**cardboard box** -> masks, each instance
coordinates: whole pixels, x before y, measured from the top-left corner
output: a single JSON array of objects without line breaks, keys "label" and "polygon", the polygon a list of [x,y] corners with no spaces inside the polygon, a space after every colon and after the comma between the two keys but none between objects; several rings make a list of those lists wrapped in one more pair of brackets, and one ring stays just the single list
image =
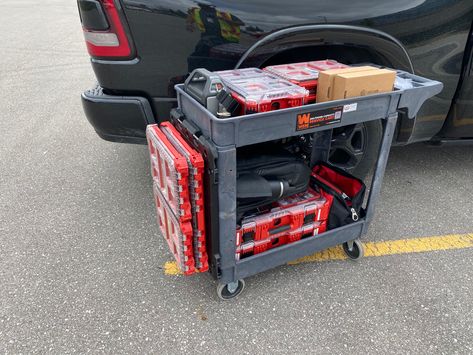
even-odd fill
[{"label": "cardboard box", "polygon": [[394,82],[396,77],[396,71],[385,69],[374,69],[376,70],[371,70],[348,73],[342,73],[335,76],[333,86],[332,100],[342,99],[346,98],[370,95],[385,92],[393,91]]},{"label": "cardboard box", "polygon": [[333,88],[334,80],[335,76],[339,74],[356,72],[370,70],[376,70],[377,68],[370,66],[361,66],[357,67],[353,67],[341,69],[333,69],[319,72],[317,87],[317,95],[316,102],[322,102],[331,101],[333,94]]}]

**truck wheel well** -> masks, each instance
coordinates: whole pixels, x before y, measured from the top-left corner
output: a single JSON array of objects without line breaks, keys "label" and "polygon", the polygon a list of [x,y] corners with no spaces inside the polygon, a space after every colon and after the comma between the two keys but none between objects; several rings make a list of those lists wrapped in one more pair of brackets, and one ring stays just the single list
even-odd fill
[{"label": "truck wheel well", "polygon": [[[362,57],[385,66],[387,58],[391,67],[412,72],[414,71],[412,62],[406,49],[401,42],[387,33],[375,29],[357,26],[332,24],[313,24],[285,28],[271,33],[259,40],[249,47],[236,63],[235,68],[263,65],[269,58],[280,57],[291,52],[307,53],[307,47],[317,49],[320,53],[339,50],[338,54],[343,54],[343,58],[364,52]],[[313,53],[309,56],[313,58]]]},{"label": "truck wheel well", "polygon": [[345,64],[372,63],[384,66],[392,67],[392,63],[386,58],[379,53],[372,49],[367,47],[365,48],[356,46],[342,45],[317,45],[315,46],[310,46],[294,48],[282,51],[278,53],[261,63],[260,67],[289,63],[294,62],[299,62],[315,60],[332,59],[337,60]]}]

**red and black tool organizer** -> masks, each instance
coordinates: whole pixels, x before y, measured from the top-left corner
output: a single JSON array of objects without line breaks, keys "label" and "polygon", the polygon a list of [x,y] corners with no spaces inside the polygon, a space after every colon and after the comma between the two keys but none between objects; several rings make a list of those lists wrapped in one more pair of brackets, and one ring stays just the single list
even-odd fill
[{"label": "red and black tool organizer", "polygon": [[254,231],[254,229],[239,229],[237,232],[237,242],[242,244],[237,244],[236,255],[236,259],[238,260],[243,257],[258,254],[280,246],[298,241],[304,238],[312,237],[324,232],[326,229],[326,221],[322,221],[318,222],[314,222],[306,224],[297,229],[286,231],[271,233],[267,238],[258,240],[252,240],[245,242],[245,234],[250,232],[249,230]]},{"label": "red and black tool organizer", "polygon": [[241,221],[241,226],[237,231],[237,236],[236,240],[237,246],[236,252],[237,258],[247,255],[251,255],[258,254],[273,248],[300,240],[301,238],[313,236],[326,231],[326,223],[330,209],[330,201],[328,201],[317,191],[310,189],[306,192],[294,195],[276,202],[269,212],[259,214],[252,216],[246,217]]},{"label": "red and black tool organizer", "polygon": [[170,249],[173,254],[180,269],[185,275],[189,275],[195,273],[195,265],[193,249],[193,234],[191,222],[187,221],[178,220],[167,203],[157,184],[153,183],[153,189],[156,205],[158,225],[163,236],[166,240]]},{"label": "red and black tool organizer", "polygon": [[204,168],[204,161],[202,156],[191,147],[187,143],[170,123],[163,123],[161,128],[156,125],[150,125],[147,129],[147,136],[150,154],[151,166],[151,171],[153,178],[153,186],[158,214],[158,221],[160,229],[177,261],[182,272],[187,275],[191,274],[197,271],[208,271],[208,258],[206,248],[206,243],[203,180]]},{"label": "red and black tool organizer", "polygon": [[309,94],[307,90],[280,77],[256,68],[249,68],[217,72],[226,88],[230,91],[232,96],[240,105],[240,115],[277,110],[287,108],[295,107],[304,105],[307,101]]},{"label": "red and black tool organizer", "polygon": [[324,70],[348,68],[349,66],[338,62],[334,60],[321,60],[317,61],[313,61],[296,63],[270,66],[264,68],[264,70],[287,80],[299,86],[303,87],[309,91],[309,95],[307,101],[308,103],[312,103],[316,101],[316,95],[319,72]]},{"label": "red and black tool organizer", "polygon": [[189,188],[192,211],[192,219],[194,256],[196,267],[199,272],[203,272],[208,270],[208,258],[206,248],[205,206],[204,199],[204,161],[202,155],[190,146],[172,124],[168,122],[163,122],[160,127],[166,136],[176,149],[186,158],[189,171]]},{"label": "red and black tool organizer", "polygon": [[242,69],[235,69],[223,71],[216,72],[216,73],[221,79],[226,81],[229,82],[234,82],[238,80],[244,79],[255,78],[259,77],[264,74],[263,70],[262,70],[258,68],[244,68]]},{"label": "red and black tool organizer", "polygon": [[205,136],[201,134],[200,130],[188,120],[176,109],[172,109],[170,115],[170,121],[177,130],[186,141],[203,156],[205,162],[204,177],[204,199],[206,236],[207,252],[209,259],[209,270],[212,275],[217,278],[220,272],[219,265],[219,255],[217,251],[219,247],[219,201],[218,197],[219,181],[219,175],[217,166],[218,154],[213,144]]},{"label": "red and black tool organizer", "polygon": [[153,179],[168,202],[176,216],[185,220],[189,220],[192,218],[188,182],[189,172],[186,158],[178,152],[157,125],[149,125],[147,128],[147,136],[151,165],[151,172]]}]

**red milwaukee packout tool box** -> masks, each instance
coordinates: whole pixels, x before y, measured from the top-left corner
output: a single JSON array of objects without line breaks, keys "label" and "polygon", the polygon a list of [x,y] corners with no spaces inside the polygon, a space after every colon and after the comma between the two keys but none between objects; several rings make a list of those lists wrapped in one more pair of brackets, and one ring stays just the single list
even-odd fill
[{"label": "red milwaukee packout tool box", "polygon": [[193,249],[193,235],[192,226],[190,221],[184,221],[177,219],[167,202],[156,182],[153,182],[153,189],[156,206],[158,225],[162,234],[166,240],[170,249],[174,256],[180,269],[185,275],[189,275],[195,273],[195,265]]},{"label": "red milwaukee packout tool box", "polygon": [[157,125],[154,125],[148,125],[146,132],[148,143],[151,165],[151,172],[153,179],[168,202],[176,217],[186,221],[192,219],[188,182],[189,173],[186,158],[178,152]]},{"label": "red milwaukee packout tool box", "polygon": [[243,69],[236,69],[216,72],[217,75],[223,80],[225,80],[229,82],[233,82],[237,80],[258,77],[265,73],[261,69],[257,68],[245,68]]},{"label": "red milwaukee packout tool box", "polygon": [[237,260],[245,256],[258,254],[274,248],[300,240],[304,238],[311,237],[320,234],[326,230],[326,221],[322,221],[318,222],[313,222],[305,225],[292,231],[285,231],[273,234],[272,234],[266,239],[251,241],[242,243],[237,248],[236,256]]},{"label": "red milwaukee packout tool box", "polygon": [[204,160],[201,154],[199,153],[188,144],[177,130],[170,122],[163,122],[160,127],[170,142],[173,144],[174,148],[186,158],[189,172],[189,189],[192,212],[193,246],[195,264],[198,271],[203,272],[208,270],[208,257],[206,249],[205,215],[204,196],[204,191],[203,189],[204,183],[203,179],[204,175]]},{"label": "red milwaukee packout tool box", "polygon": [[307,90],[280,77],[256,68],[246,68],[227,71],[216,72],[220,77],[226,89],[229,90],[233,98],[240,104],[241,108],[240,115],[276,110],[304,105],[307,101],[309,94]]},{"label": "red milwaukee packout tool box", "polygon": [[312,103],[316,101],[316,95],[319,72],[321,71],[333,69],[340,69],[350,67],[337,61],[328,59],[326,60],[313,61],[279,65],[265,67],[264,70],[287,80],[299,86],[303,87],[309,91],[308,103]]},{"label": "red milwaukee packout tool box", "polygon": [[193,244],[192,216],[189,189],[189,170],[187,160],[173,145],[157,125],[148,125],[146,132],[150,154],[151,170],[153,181],[153,188],[157,212],[158,224],[162,234],[166,240],[170,249],[174,256],[180,269],[186,276],[195,272],[195,266]]},{"label": "red milwaukee packout tool box", "polygon": [[245,254],[251,253],[256,254],[289,243],[299,240],[303,237],[319,234],[326,230],[326,221],[328,217],[331,205],[320,193],[310,188],[307,192],[297,194],[281,200],[275,203],[273,208],[268,212],[246,217],[241,221],[241,226],[237,231],[237,258]]}]

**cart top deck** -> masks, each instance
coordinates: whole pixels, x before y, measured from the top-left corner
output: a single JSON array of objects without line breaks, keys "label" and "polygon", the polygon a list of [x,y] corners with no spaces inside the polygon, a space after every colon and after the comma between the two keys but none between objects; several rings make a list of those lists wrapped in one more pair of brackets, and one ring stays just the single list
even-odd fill
[{"label": "cart top deck", "polygon": [[396,114],[399,109],[405,109],[409,118],[413,119],[425,101],[441,92],[444,85],[440,82],[424,78],[413,74],[397,70],[397,80],[408,81],[410,87],[398,88],[391,92],[320,103],[311,104],[297,107],[222,119],[218,118],[184,91],[184,85],[176,85],[178,103],[180,111],[201,130],[202,134],[211,139],[215,145],[222,147],[227,146],[234,146],[239,147],[282,138],[315,132],[368,121],[386,118]]}]

